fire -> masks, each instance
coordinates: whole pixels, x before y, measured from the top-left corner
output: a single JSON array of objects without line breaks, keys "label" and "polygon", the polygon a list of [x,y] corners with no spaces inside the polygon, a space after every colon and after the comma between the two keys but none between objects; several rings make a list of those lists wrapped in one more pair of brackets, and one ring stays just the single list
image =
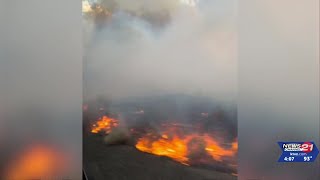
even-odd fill
[{"label": "fire", "polygon": [[226,149],[220,146],[218,142],[214,139],[211,137],[207,135],[204,135],[204,140],[206,144],[206,145],[205,149],[210,156],[215,160],[218,161],[222,161],[222,158],[225,157],[230,157],[234,156],[237,151],[237,143],[236,141],[232,143],[232,145],[230,149]]},{"label": "fire", "polygon": [[171,158],[183,164],[189,165],[188,164],[188,160],[189,160],[187,156],[188,154],[188,147],[187,145],[189,140],[187,139],[182,139],[176,136],[172,137],[173,138],[168,138],[168,136],[164,134],[159,139],[154,141],[150,138],[147,136],[140,138],[136,145],[136,148],[141,151],[161,156],[166,156]]},{"label": "fire", "polygon": [[[153,138],[153,136],[147,135],[139,139],[136,145],[136,148],[141,151],[161,156],[166,156],[171,158],[183,164],[188,165],[193,162],[190,162],[189,155],[193,153],[193,151],[203,151],[207,153],[213,160],[221,162],[226,157],[234,157],[237,151],[237,141],[233,142],[230,148],[225,148],[220,145],[215,139],[207,134],[202,135],[195,133],[183,136],[179,136],[175,134],[170,138],[167,134],[163,134],[160,138]],[[200,144],[204,144],[204,146],[196,146],[196,149],[192,148],[191,145],[192,141],[195,141]]]},{"label": "fire", "polygon": [[[220,162],[222,162],[227,159],[235,157],[238,149],[238,144],[237,140],[230,144],[226,147],[220,144],[218,140],[208,134],[202,133],[198,133],[193,131],[190,133],[182,129],[186,129],[190,126],[174,123],[166,123],[161,125],[163,129],[160,133],[152,132],[141,134],[140,132],[140,137],[137,141],[135,147],[140,151],[160,156],[165,156],[170,158],[185,165],[191,165],[192,163],[191,156],[198,153],[205,153],[209,159]],[[108,134],[114,127],[118,126],[118,120],[111,118],[107,116],[103,116],[94,124],[93,124],[91,132],[94,133],[104,132]],[[132,134],[137,131],[134,129],[129,129]],[[202,159],[207,162],[208,158]]]},{"label": "fire", "polygon": [[34,179],[41,179],[56,176],[61,173],[62,173],[64,168],[66,164],[65,157],[60,153],[54,149],[47,146],[41,145],[36,145],[27,149],[25,152],[21,153],[17,159],[11,163],[6,173],[5,179],[10,180]]},{"label": "fire", "polygon": [[113,118],[111,118],[107,116],[104,116],[101,118],[94,124],[92,126],[91,132],[94,133],[104,132],[108,134],[109,133],[111,132],[112,128],[117,127],[118,125],[118,120]]}]

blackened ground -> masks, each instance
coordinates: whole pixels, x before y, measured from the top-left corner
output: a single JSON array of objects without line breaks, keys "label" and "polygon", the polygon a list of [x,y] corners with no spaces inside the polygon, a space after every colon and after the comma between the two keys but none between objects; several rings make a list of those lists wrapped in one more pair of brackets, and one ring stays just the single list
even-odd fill
[{"label": "blackened ground", "polygon": [[83,154],[84,168],[88,176],[89,180],[230,180],[237,179],[235,176],[220,172],[186,166],[165,157],[156,156],[138,151],[135,147],[127,145],[121,145],[107,146],[103,144],[102,137],[94,135],[84,135]]}]

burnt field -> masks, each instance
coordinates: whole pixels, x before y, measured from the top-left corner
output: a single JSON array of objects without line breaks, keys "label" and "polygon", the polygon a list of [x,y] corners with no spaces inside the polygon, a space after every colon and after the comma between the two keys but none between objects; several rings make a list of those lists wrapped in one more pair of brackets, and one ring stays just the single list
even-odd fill
[{"label": "burnt field", "polygon": [[[161,97],[146,99],[133,99],[109,103],[106,99],[85,104],[84,111],[83,156],[83,166],[89,179],[98,180],[112,179],[117,180],[148,180],[152,179],[159,180],[193,180],[236,179],[236,164],[237,146],[234,148],[236,136],[236,119],[234,109],[219,106],[207,100],[199,98],[180,96],[172,96],[168,97]],[[95,123],[103,120],[103,124],[107,124],[108,119],[116,120],[115,129],[103,127],[97,127],[100,123]],[[113,143],[106,143],[106,138],[111,137]],[[116,134],[119,129],[126,131],[120,135]],[[116,140],[112,139],[116,136]]]}]

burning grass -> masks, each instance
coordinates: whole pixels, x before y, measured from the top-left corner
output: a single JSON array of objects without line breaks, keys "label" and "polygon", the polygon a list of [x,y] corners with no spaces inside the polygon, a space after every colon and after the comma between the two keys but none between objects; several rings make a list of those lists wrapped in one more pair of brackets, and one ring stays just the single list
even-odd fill
[{"label": "burning grass", "polygon": [[118,120],[107,116],[102,116],[104,117],[100,118],[97,122],[92,125],[92,127],[91,132],[94,133],[102,133],[109,134],[111,132],[112,128],[117,127],[118,125]]},{"label": "burning grass", "polygon": [[141,151],[157,155],[169,157],[183,164],[188,165],[193,163],[190,157],[196,154],[201,154],[205,153],[211,157],[211,160],[222,162],[226,158],[234,157],[237,151],[237,141],[233,142],[230,148],[225,148],[218,143],[215,139],[207,134],[201,134],[194,133],[186,135],[180,136],[176,134],[170,136],[163,134],[160,138],[156,139],[152,138],[153,137],[147,135],[139,139],[135,147]]},{"label": "burning grass", "polygon": [[[211,135],[207,133],[201,133],[192,131],[188,132],[183,125],[175,123],[165,123],[155,131],[147,128],[144,132],[137,133],[140,134],[136,141],[135,146],[140,151],[160,156],[165,156],[170,158],[182,164],[187,165],[191,165],[196,162],[200,162],[206,164],[212,162],[222,162],[227,161],[231,158],[235,158],[238,148],[238,144],[237,140],[231,143],[222,145],[218,140]],[[118,126],[119,122],[117,119],[111,118],[107,116],[103,116],[92,126],[91,133],[97,133],[102,132],[107,134],[111,133],[112,129],[113,128]],[[131,129],[131,133],[136,130]]]}]

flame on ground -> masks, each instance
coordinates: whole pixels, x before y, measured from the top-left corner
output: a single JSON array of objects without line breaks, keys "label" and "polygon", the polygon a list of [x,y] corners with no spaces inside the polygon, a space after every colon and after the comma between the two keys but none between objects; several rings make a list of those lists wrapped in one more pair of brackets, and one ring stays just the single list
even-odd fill
[{"label": "flame on ground", "polygon": [[208,135],[204,135],[203,138],[205,142],[206,146],[205,149],[207,152],[214,160],[219,161],[221,162],[223,157],[233,157],[236,153],[238,149],[238,145],[237,141],[233,142],[230,149],[226,149],[220,146],[218,142],[214,139]]},{"label": "flame on ground", "polygon": [[[206,134],[204,135],[193,134],[180,137],[177,135],[173,135],[170,139],[167,134],[163,134],[159,139],[155,139],[149,135],[143,137],[139,139],[136,145],[136,148],[141,151],[161,156],[166,156],[171,158],[183,164],[188,165],[190,163],[189,159],[189,155],[193,153],[192,151],[205,151],[213,160],[221,162],[225,158],[230,157],[234,157],[237,151],[237,141],[233,142],[230,148],[225,148],[220,145],[215,139]],[[196,140],[200,144],[203,142],[204,146],[196,146],[196,149],[191,147],[192,140]]]},{"label": "flame on ground", "polygon": [[153,139],[147,136],[140,138],[136,145],[136,148],[141,151],[157,155],[170,157],[171,158],[183,164],[188,165],[188,159],[189,161],[188,154],[188,148],[187,144],[190,139],[188,138],[182,139],[176,136],[173,137],[169,139],[167,135],[163,134],[162,137],[157,140],[151,140]]},{"label": "flame on ground", "polygon": [[[219,162],[223,162],[226,158],[230,158],[235,157],[238,150],[238,142],[236,139],[233,143],[229,144],[229,149],[221,145],[218,140],[217,140],[208,134],[192,133],[184,133],[184,131],[181,131],[181,127],[185,127],[185,125],[180,125],[175,123],[171,124],[163,124],[164,130],[160,135],[154,132],[150,133],[150,132],[143,135],[138,140],[135,146],[138,150],[152,154],[161,156],[165,156],[186,165],[190,165],[190,155],[194,153],[200,153],[198,152],[206,153],[211,159]],[[107,116],[102,116],[92,127],[91,132],[96,133],[103,132],[107,134],[111,132],[113,128],[118,126],[118,120],[111,118]],[[136,130],[131,129],[131,134]]]},{"label": "flame on ground", "polygon": [[111,118],[107,116],[103,116],[103,117],[99,119],[96,123],[92,125],[91,132],[94,133],[98,133],[103,132],[107,134],[111,132],[112,128],[117,127],[118,125],[118,120],[113,118]]}]

